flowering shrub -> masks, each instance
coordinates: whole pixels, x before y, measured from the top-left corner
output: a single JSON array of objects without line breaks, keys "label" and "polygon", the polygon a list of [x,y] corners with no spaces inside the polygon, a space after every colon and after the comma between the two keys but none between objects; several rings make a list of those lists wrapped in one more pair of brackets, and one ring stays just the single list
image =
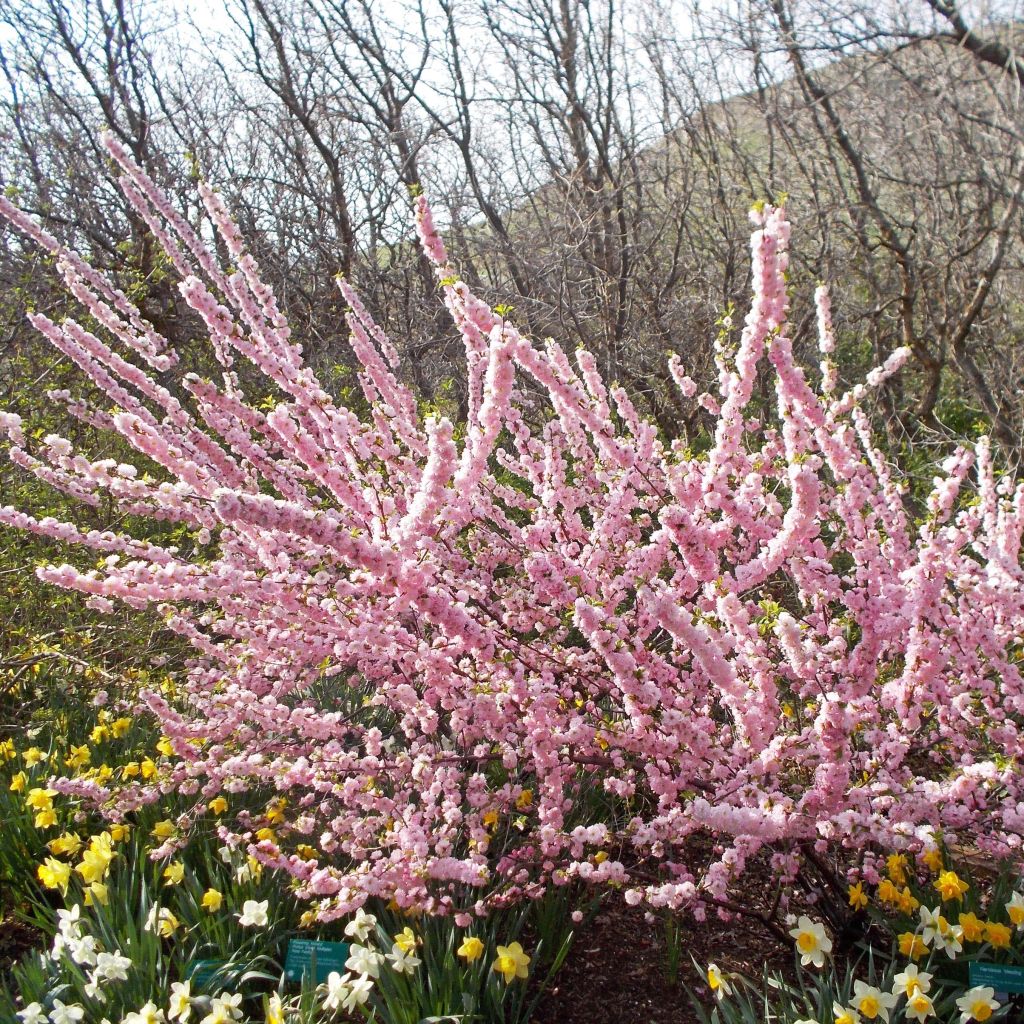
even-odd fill
[{"label": "flowering shrub", "polygon": [[[115,142],[107,140],[126,194],[162,245],[222,369],[216,381],[191,375],[171,386],[176,355],[124,293],[3,199],[0,212],[49,252],[90,320],[29,320],[107,396],[109,408],[71,400],[70,412],[127,440],[140,455],[134,464],[89,459],[56,434],[35,442],[14,414],[0,416],[16,464],[89,506],[108,499],[126,514],[173,524],[191,539],[173,546],[0,508],[0,522],[98,551],[98,567],[44,566],[41,580],[84,593],[95,607],[155,607],[196,654],[177,694],[145,693],[171,754],[155,780],[53,780],[53,788],[106,805],[112,822],[170,790],[195,797],[156,852],[165,857],[184,843],[212,800],[231,808],[220,838],[288,874],[324,921],[350,914],[372,895],[468,922],[474,913],[576,879],[624,888],[626,900],[676,908],[723,901],[750,859],[766,849],[782,879],[794,877],[802,844],[886,845],[911,851],[963,832],[993,854],[1018,854],[1024,823],[1020,757],[1023,487],[996,475],[987,443],[946,460],[917,524],[858,403],[909,357],[903,349],[852,391],[838,390],[827,291],[817,293],[822,372],[814,388],[794,361],[786,324],[787,218],[770,205],[753,212],[753,301],[738,341],[727,331],[717,344],[718,394],[698,398],[717,418],[709,451],[697,455],[640,418],[622,389],[606,384],[588,352],[571,361],[553,341],[537,346],[475,296],[450,266],[426,202],[416,204],[419,235],[465,348],[470,413],[461,445],[450,421],[421,415],[399,372],[395,350],[350,286],[342,281],[366,414],[338,404],[306,365],[272,294],[216,192],[201,184],[200,197],[231,266],[227,268]],[[710,864],[691,857],[688,840],[709,833],[719,842]],[[754,409],[757,374],[774,379],[775,409]],[[682,394],[693,398],[697,386],[672,364]],[[266,383],[242,390],[257,370]]]}]

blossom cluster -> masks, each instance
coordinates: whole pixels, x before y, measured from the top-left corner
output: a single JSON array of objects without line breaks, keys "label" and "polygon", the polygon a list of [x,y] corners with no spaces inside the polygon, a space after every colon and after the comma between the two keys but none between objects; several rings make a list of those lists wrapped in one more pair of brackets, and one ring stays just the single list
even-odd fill
[{"label": "blossom cluster", "polygon": [[[1020,551],[1024,522],[1024,486],[996,473],[987,441],[946,460],[916,522],[896,473],[873,442],[863,399],[909,358],[903,349],[851,391],[838,390],[829,297],[817,294],[823,378],[817,387],[795,360],[787,323],[788,223],[783,209],[765,205],[752,213],[752,303],[735,346],[726,331],[716,346],[717,392],[696,398],[717,417],[708,452],[696,454],[642,418],[623,389],[604,382],[593,356],[530,340],[476,296],[450,265],[427,202],[417,200],[417,230],[465,349],[469,415],[462,437],[445,418],[421,415],[392,345],[349,283],[341,282],[362,395],[357,409],[343,406],[305,363],[284,316],[217,193],[203,185],[199,197],[218,244],[210,247],[114,140],[106,140],[127,196],[164,248],[220,367],[216,379],[171,378],[176,356],[127,296],[4,199],[0,212],[51,255],[88,318],[29,319],[106,396],[107,408],[74,399],[68,411],[117,434],[139,454],[135,461],[92,460],[56,434],[36,442],[15,414],[0,414],[13,462],[79,501],[170,524],[190,539],[171,545],[0,509],[0,522],[100,552],[98,567],[43,566],[41,580],[83,593],[96,608],[155,608],[196,653],[176,694],[144,694],[165,735],[167,763],[155,778],[88,784],[114,822],[171,789],[194,798],[194,810],[175,819],[158,854],[170,856],[215,800],[236,813],[220,825],[223,842],[290,876],[322,921],[346,916],[373,896],[469,921],[492,906],[576,881],[621,888],[628,902],[679,908],[723,901],[751,859],[769,850],[781,875],[795,875],[800,847],[830,843],[916,850],[966,832],[982,850],[1017,855],[1024,835],[1021,639],[1024,629]],[[697,834],[717,839],[710,863],[688,853]],[[676,366],[673,373],[687,400],[696,389]]]}]

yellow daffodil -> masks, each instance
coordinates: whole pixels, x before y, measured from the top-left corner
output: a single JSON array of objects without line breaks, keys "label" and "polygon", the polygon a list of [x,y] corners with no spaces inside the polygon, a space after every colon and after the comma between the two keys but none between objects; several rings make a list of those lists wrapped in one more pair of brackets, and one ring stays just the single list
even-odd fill
[{"label": "yellow daffodil", "polygon": [[141,773],[141,769],[138,761],[133,761],[125,762],[121,767],[121,771],[122,777],[126,779],[138,777]]},{"label": "yellow daffodil", "polygon": [[276,842],[276,834],[273,828],[268,827],[264,827],[257,830],[256,835],[257,839],[261,841],[265,841]]},{"label": "yellow daffodil", "polygon": [[149,780],[155,777],[158,773],[158,768],[155,762],[149,758],[145,758],[140,764],[140,769],[143,779]]},{"label": "yellow daffodil", "polygon": [[888,876],[891,881],[898,886],[902,886],[906,884],[906,873],[908,869],[908,863],[906,855],[902,853],[893,853],[888,856],[886,860],[887,870]]},{"label": "yellow daffodil", "polygon": [[296,848],[296,854],[304,860],[313,860],[317,858],[317,850],[308,844],[299,844]]},{"label": "yellow daffodil", "polygon": [[39,880],[46,888],[59,889],[62,895],[66,895],[71,873],[70,865],[52,858],[46,858],[43,864],[39,865],[37,872]]},{"label": "yellow daffodil", "polygon": [[52,827],[57,824],[57,819],[56,812],[51,808],[39,811],[36,815],[34,821],[34,826],[38,829],[44,829]]},{"label": "yellow daffodil", "polygon": [[848,898],[849,904],[854,910],[858,910],[862,909],[868,905],[868,896],[864,891],[862,883],[859,880],[857,883],[848,887]]},{"label": "yellow daffodil", "polygon": [[46,810],[52,808],[52,800],[53,796],[57,795],[57,791],[53,790],[38,788],[32,788],[25,796],[25,805],[36,810]]},{"label": "yellow daffodil", "polygon": [[210,913],[216,913],[222,906],[224,897],[221,892],[213,888],[208,888],[204,894],[200,905]]},{"label": "yellow daffodil", "polygon": [[173,747],[169,738],[162,735],[155,745],[157,750],[161,755],[168,756],[173,755]]},{"label": "yellow daffodil", "polygon": [[533,802],[533,793],[531,789],[524,789],[515,800],[515,805],[518,810],[525,811],[531,807]]},{"label": "yellow daffodil", "polygon": [[970,942],[979,942],[983,940],[985,923],[973,913],[961,913],[959,916],[959,924],[963,932],[963,939]]},{"label": "yellow daffodil", "polygon": [[483,824],[486,828],[491,828],[497,825],[499,818],[499,812],[495,809],[490,809],[484,813],[482,820]]},{"label": "yellow daffodil", "polygon": [[85,889],[85,902],[87,906],[91,906],[97,903],[103,906],[107,906],[109,902],[108,886],[101,882],[94,882]]},{"label": "yellow daffodil", "polygon": [[886,878],[879,883],[877,891],[877,897],[879,901],[892,906],[898,906],[900,899],[900,891],[890,880]]},{"label": "yellow daffodil", "polygon": [[731,994],[731,986],[717,965],[713,963],[709,963],[707,967],[706,976],[709,988],[718,1001]]},{"label": "yellow daffodil", "polygon": [[920,936],[910,931],[899,934],[898,939],[900,954],[916,961],[928,952],[928,947]]},{"label": "yellow daffodil", "polygon": [[110,724],[110,731],[114,738],[123,738],[131,728],[132,722],[130,718],[124,717],[117,719]]},{"label": "yellow daffodil", "polygon": [[180,861],[173,861],[165,867],[163,873],[164,885],[178,885],[183,881],[185,872],[184,864]]},{"label": "yellow daffodil", "polygon": [[174,835],[176,830],[174,823],[169,819],[165,819],[156,823],[150,833],[156,838],[163,840],[168,839]]},{"label": "yellow daffodil", "polygon": [[287,805],[287,801],[283,796],[271,801],[267,806],[266,816],[270,824],[275,825],[279,825],[285,821],[285,809]]},{"label": "yellow daffodil", "polygon": [[16,755],[16,753],[13,740],[7,740],[0,742],[0,760],[5,761],[13,759]]},{"label": "yellow daffodil", "polygon": [[82,878],[84,883],[89,884],[103,881],[108,871],[115,854],[113,850],[111,838],[109,832],[105,832],[92,838],[89,848],[85,852],[80,863],[76,866],[75,870]]},{"label": "yellow daffodil", "polygon": [[90,741],[95,744],[100,744],[106,741],[110,733],[110,728],[106,725],[101,724],[94,727],[90,734]]},{"label": "yellow daffodil", "polygon": [[64,762],[67,767],[77,770],[87,766],[91,761],[91,751],[85,744],[80,746],[71,746],[67,757]]},{"label": "yellow daffodil", "polygon": [[27,786],[28,780],[27,774],[23,771],[19,771],[12,776],[9,788],[10,792],[23,792]]},{"label": "yellow daffodil", "polygon": [[597,865],[601,864],[608,860],[608,853],[602,850],[596,853],[593,858],[593,862]]},{"label": "yellow daffodil", "polygon": [[920,854],[918,859],[928,867],[932,871],[937,873],[942,870],[943,860],[941,852],[938,847],[930,847]]},{"label": "yellow daffodil", "polygon": [[77,833],[69,833],[67,832],[57,838],[50,841],[47,845],[52,854],[59,855],[64,855],[75,856],[82,848],[83,842]]},{"label": "yellow daffodil", "polygon": [[113,841],[118,842],[123,842],[129,837],[131,830],[131,826],[123,823],[115,823],[110,826],[110,834]]},{"label": "yellow daffodil", "polygon": [[208,803],[208,807],[211,812],[217,815],[222,815],[228,810],[228,801],[222,796],[218,796]]},{"label": "yellow daffodil", "polygon": [[22,755],[22,760],[27,767],[32,767],[41,762],[46,760],[48,755],[37,747],[31,747],[24,751]]},{"label": "yellow daffodil", "polygon": [[524,979],[528,977],[528,968],[531,958],[525,954],[519,942],[514,942],[507,946],[497,946],[497,957],[492,965],[492,970],[502,975],[508,985],[516,978]]},{"label": "yellow daffodil", "polygon": [[485,947],[482,941],[478,937],[470,936],[464,939],[457,951],[457,955],[469,962],[475,961],[481,957],[485,951]]},{"label": "yellow daffodil", "polygon": [[987,921],[984,926],[985,936],[985,940],[995,948],[1009,948],[1012,936],[1012,932],[1009,926],[997,922]]},{"label": "yellow daffodil", "polygon": [[394,944],[404,953],[409,953],[415,950],[420,941],[410,927],[405,927],[403,931],[393,936]]},{"label": "yellow daffodil", "polygon": [[919,908],[920,903],[913,895],[908,887],[904,886],[899,895],[897,906],[902,914],[910,915]]},{"label": "yellow daffodil", "polygon": [[969,885],[961,880],[953,870],[941,872],[933,884],[933,886],[942,897],[943,901],[962,900],[963,895],[969,890]]}]

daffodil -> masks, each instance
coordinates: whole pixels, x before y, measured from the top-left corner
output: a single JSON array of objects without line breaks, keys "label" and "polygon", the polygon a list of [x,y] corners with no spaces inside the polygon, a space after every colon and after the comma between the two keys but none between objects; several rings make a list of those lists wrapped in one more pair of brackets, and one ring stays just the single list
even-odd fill
[{"label": "daffodil", "polygon": [[868,905],[868,896],[864,891],[862,882],[858,882],[848,887],[848,898],[849,904],[854,910],[858,910],[862,909]]},{"label": "daffodil", "polygon": [[795,940],[797,948],[801,956],[801,965],[806,966],[811,964],[819,968],[823,966],[826,955],[832,951],[832,941],[826,934],[822,925],[804,916],[800,916],[796,927],[788,932]]},{"label": "daffodil", "polygon": [[903,886],[906,882],[906,873],[908,869],[908,864],[906,855],[902,853],[893,853],[888,856],[886,860],[888,878],[898,886]]},{"label": "daffodil", "polygon": [[359,908],[352,920],[348,922],[344,930],[346,936],[357,939],[359,943],[365,943],[368,937],[376,927],[377,921],[376,917]]},{"label": "daffodil", "polygon": [[523,950],[519,942],[513,942],[508,946],[498,946],[496,950],[497,956],[492,966],[492,970],[501,974],[508,985],[513,979],[518,978],[524,979],[528,977],[528,966],[532,959]]},{"label": "daffodil", "polygon": [[52,798],[58,794],[56,790],[37,788],[32,788],[25,796],[25,805],[35,810],[46,810],[52,808]]},{"label": "daffodil", "polygon": [[168,1016],[169,1020],[177,1020],[184,1024],[188,1021],[192,1006],[190,982],[186,980],[185,982],[172,982],[171,989]]},{"label": "daffodil", "polygon": [[285,1018],[284,1007],[279,993],[273,993],[267,1002],[265,1010],[265,1024],[285,1024]]},{"label": "daffodil", "polygon": [[898,934],[898,942],[901,955],[917,960],[928,952],[928,946],[920,936],[913,932],[907,932]]},{"label": "daffodil", "polygon": [[858,980],[854,982],[853,1004],[862,1017],[868,1020],[880,1019],[889,1022],[889,1011],[896,1005],[897,997],[890,993],[882,991],[878,988]]},{"label": "daffodil", "polygon": [[74,856],[80,851],[83,845],[83,841],[77,833],[67,832],[48,842],[47,845],[51,853],[59,856],[63,855]]},{"label": "daffodil", "polygon": [[37,872],[40,881],[46,888],[59,889],[62,895],[66,894],[71,875],[71,866],[53,858],[46,858],[43,864],[39,865]]},{"label": "daffodil", "polygon": [[247,900],[243,903],[242,912],[237,915],[240,924],[244,927],[265,927],[268,923],[268,916],[269,900],[259,901]]},{"label": "daffodil", "polygon": [[218,796],[208,803],[208,809],[216,815],[222,815],[228,810],[228,801],[222,796]]},{"label": "daffodil", "polygon": [[69,754],[65,759],[65,766],[76,770],[84,767],[90,763],[91,759],[91,752],[86,744],[79,746],[70,746]]},{"label": "daffodil", "polygon": [[393,945],[391,953],[387,954],[385,959],[389,962],[396,973],[412,975],[421,963],[421,959],[415,955],[414,950],[404,949],[397,942]]},{"label": "daffodil", "polygon": [[101,882],[92,882],[85,890],[85,902],[88,907],[97,904],[104,906],[109,905],[109,895],[108,886]]},{"label": "daffodil", "polygon": [[955,871],[942,871],[932,885],[942,897],[943,901],[962,900],[963,895],[969,890],[969,885],[960,879]]},{"label": "daffodil", "polygon": [[28,784],[28,775],[23,771],[19,771],[12,776],[9,786],[10,792],[23,792]]},{"label": "daffodil", "polygon": [[483,954],[485,950],[484,943],[478,938],[474,936],[467,936],[460,945],[457,951],[457,955],[468,962],[472,962],[480,958]]},{"label": "daffodil", "polygon": [[156,823],[153,827],[151,833],[156,839],[165,840],[172,837],[175,833],[176,829],[174,823],[167,818]]},{"label": "daffodil", "polygon": [[524,789],[517,797],[515,801],[516,808],[521,811],[526,811],[532,806],[533,800],[533,793],[531,789]]},{"label": "daffodil", "polygon": [[1010,900],[1005,904],[1005,908],[1011,922],[1017,928],[1024,926],[1024,896],[1019,892],[1014,892]]},{"label": "daffodil", "polygon": [[919,971],[916,965],[911,964],[906,966],[903,971],[895,975],[893,982],[893,992],[894,996],[905,995],[909,998],[918,992],[929,993],[931,986],[932,974]]},{"label": "daffodil", "polygon": [[410,952],[416,948],[420,941],[410,927],[405,927],[401,933],[393,936],[394,942],[399,948],[406,952]]},{"label": "daffodil", "polygon": [[180,861],[171,861],[165,868],[163,872],[164,885],[178,885],[183,881],[185,872],[184,864]]},{"label": "daffodil", "polygon": [[732,990],[731,986],[719,968],[715,963],[709,963],[707,967],[706,977],[709,988],[718,1001],[731,994]]},{"label": "daffodil", "polygon": [[1011,941],[1012,933],[1010,927],[999,922],[987,921],[984,926],[985,936],[985,940],[995,948],[1008,949]]},{"label": "daffodil", "polygon": [[956,1000],[956,1006],[961,1011],[960,1024],[967,1024],[971,1021],[984,1022],[990,1018],[995,1010],[999,1009],[1000,1005],[994,998],[994,989],[990,987],[974,987]]},{"label": "daffodil", "polygon": [[834,1018],[835,1024],[860,1024],[861,1019],[859,1014],[855,1008],[834,1004],[832,1011]]},{"label": "daffodil", "polygon": [[222,893],[214,888],[210,888],[205,891],[200,904],[210,913],[216,913],[221,908],[224,898]]},{"label": "daffodil", "polygon": [[932,999],[926,994],[919,991],[909,998],[904,1008],[905,1017],[909,1020],[924,1021],[929,1017],[934,1016],[934,1005]]},{"label": "daffodil", "polygon": [[979,942],[983,940],[985,922],[973,913],[960,913],[958,922],[963,934],[963,939],[969,942]]},{"label": "daffodil", "polygon": [[928,867],[933,872],[937,873],[942,870],[943,860],[941,852],[937,846],[926,848],[917,858]]},{"label": "daffodil", "polygon": [[24,751],[22,755],[23,763],[28,767],[32,767],[46,760],[48,755],[37,747],[31,747]]}]

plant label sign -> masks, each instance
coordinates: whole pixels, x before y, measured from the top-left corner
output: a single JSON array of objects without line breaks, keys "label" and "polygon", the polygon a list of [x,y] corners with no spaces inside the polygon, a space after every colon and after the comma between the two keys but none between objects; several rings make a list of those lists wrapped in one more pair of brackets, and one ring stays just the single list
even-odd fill
[{"label": "plant label sign", "polygon": [[969,965],[970,986],[985,986],[993,988],[996,992],[1011,993],[1024,993],[1024,967],[978,961],[971,961]]},{"label": "plant label sign", "polygon": [[304,975],[310,976],[315,984],[321,984],[333,970],[343,974],[349,951],[349,943],[315,940],[290,940],[287,950],[285,968],[285,979],[291,982],[301,982]]},{"label": "plant label sign", "polygon": [[200,959],[189,962],[185,971],[185,978],[199,988],[204,988],[211,984],[220,974],[222,969],[227,965],[227,961],[216,959]]}]

